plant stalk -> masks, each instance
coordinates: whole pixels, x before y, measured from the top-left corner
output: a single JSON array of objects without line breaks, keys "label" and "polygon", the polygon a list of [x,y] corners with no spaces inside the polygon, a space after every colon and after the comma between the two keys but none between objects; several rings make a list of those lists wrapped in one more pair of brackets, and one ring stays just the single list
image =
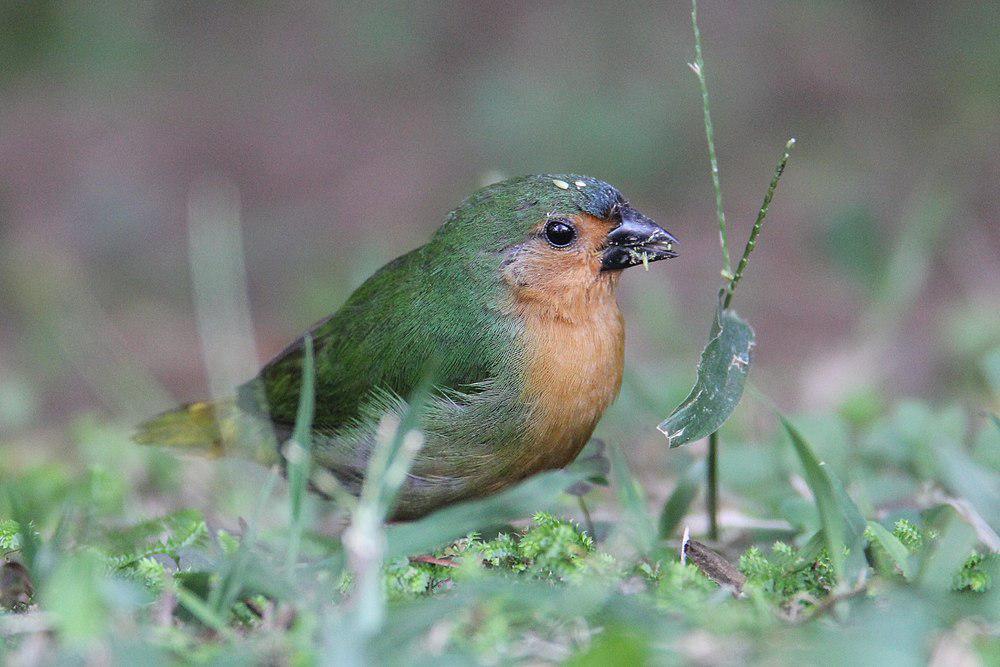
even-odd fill
[{"label": "plant stalk", "polygon": [[[735,281],[736,277],[733,273],[729,254],[725,216],[719,168],[714,143],[714,130],[711,118],[709,99],[703,56],[700,31],[697,22],[697,0],[692,0],[691,18],[695,45],[695,62],[688,65],[698,78],[702,99],[704,125],[710,164],[723,259],[722,277],[726,280]],[[713,541],[718,539],[717,505],[718,491],[717,480],[718,432],[710,434],[708,457],[706,468],[707,498],[707,510],[709,517],[709,536]],[[731,281],[724,306],[728,307],[734,285]]]},{"label": "plant stalk", "polygon": [[697,0],[692,0],[692,11],[691,15],[695,44],[695,62],[688,65],[698,78],[702,99],[705,132],[710,162],[712,180],[715,197],[716,213],[719,226],[720,240],[724,263],[722,274],[728,281],[733,278],[730,256],[728,247],[727,232],[721,186],[720,175],[714,143],[714,131],[711,118],[708,91],[703,58],[700,32],[697,22]]},{"label": "plant stalk", "polygon": [[[729,251],[719,168],[714,143],[714,131],[711,117],[700,32],[697,22],[697,0],[692,0],[692,10],[691,14],[695,45],[695,61],[688,65],[698,78],[702,99],[705,132],[709,156],[724,265],[722,271],[723,278],[728,281],[723,307],[729,308],[735,290],[748,264],[750,255],[756,246],[757,239],[779,181],[796,140],[792,138],[787,142],[756,218],[742,255],[734,273],[732,269]],[[719,434],[715,432],[710,435],[706,470],[707,496],[707,510],[709,517],[709,538],[718,540],[718,469]]]},{"label": "plant stalk", "polygon": [[595,528],[589,508],[586,502],[582,496],[578,496],[578,503],[583,515],[585,528],[590,536],[596,540],[596,533]]},{"label": "plant stalk", "polygon": [[709,526],[708,535],[711,540],[718,540],[719,535],[717,514],[718,496],[717,464],[719,435],[717,430],[709,436],[709,442],[706,471],[707,477],[707,507],[709,518]]},{"label": "plant stalk", "polygon": [[780,179],[783,173],[792,149],[797,140],[793,137],[787,141],[783,152],[778,162],[772,179],[766,192],[735,273],[727,288],[727,293],[723,304],[723,308],[729,308],[735,289],[741,279],[749,261],[749,256],[755,248],[758,237]]},{"label": "plant stalk", "polygon": [[315,368],[313,340],[310,334],[306,334],[303,341],[303,353],[302,380],[295,424],[292,437],[286,449],[287,475],[289,482],[290,514],[291,524],[285,565],[291,570],[297,563],[301,546],[301,542],[305,527],[305,506],[312,463],[312,437],[311,432],[315,409]]}]

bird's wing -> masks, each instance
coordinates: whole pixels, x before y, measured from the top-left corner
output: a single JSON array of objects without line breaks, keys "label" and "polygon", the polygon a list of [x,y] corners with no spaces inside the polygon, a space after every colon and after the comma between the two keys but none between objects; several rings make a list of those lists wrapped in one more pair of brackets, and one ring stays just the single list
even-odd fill
[{"label": "bird's wing", "polygon": [[[492,371],[509,356],[515,334],[512,323],[501,316],[492,296],[497,286],[484,273],[438,261],[425,245],[387,264],[355,291],[339,311],[310,330],[315,348],[316,394],[315,429],[333,431],[358,420],[361,408],[375,390],[386,391],[405,398],[432,372],[434,385],[459,391],[491,379]],[[294,423],[301,385],[304,338],[300,338],[264,367],[256,379],[240,388],[240,408],[266,414],[277,425]]]}]

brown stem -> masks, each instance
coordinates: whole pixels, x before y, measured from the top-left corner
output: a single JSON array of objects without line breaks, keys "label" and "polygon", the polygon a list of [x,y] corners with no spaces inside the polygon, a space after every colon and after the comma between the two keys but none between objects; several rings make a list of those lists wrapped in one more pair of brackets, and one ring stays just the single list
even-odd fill
[{"label": "brown stem", "polygon": [[430,564],[445,567],[454,568],[458,567],[458,564],[452,560],[448,559],[435,557],[430,555],[421,555],[417,556],[409,557],[410,562]]}]

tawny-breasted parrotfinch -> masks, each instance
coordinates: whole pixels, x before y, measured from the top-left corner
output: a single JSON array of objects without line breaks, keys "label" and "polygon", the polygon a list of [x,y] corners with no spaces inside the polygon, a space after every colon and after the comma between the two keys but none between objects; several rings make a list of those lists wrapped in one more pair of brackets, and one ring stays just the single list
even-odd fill
[{"label": "tawny-breasted parrotfinch", "polygon": [[[336,313],[310,330],[315,352],[315,413],[312,436],[313,464],[333,474],[350,492],[358,493],[376,440],[376,426],[386,413],[402,413],[410,396],[432,370],[433,392],[420,414],[420,428],[426,439],[410,470],[391,516],[396,519],[416,518],[450,503],[495,493],[539,471],[565,466],[577,456],[621,386],[625,328],[614,294],[622,269],[675,256],[675,238],[628,203],[614,186],[588,176],[544,174],[515,178],[480,189],[449,214],[429,242],[383,266],[352,294]],[[230,400],[189,404],[145,423],[136,437],[139,442],[219,450],[224,439],[223,423],[239,413],[270,422],[280,443],[291,436],[302,386],[303,338],[299,338],[269,363]]]}]

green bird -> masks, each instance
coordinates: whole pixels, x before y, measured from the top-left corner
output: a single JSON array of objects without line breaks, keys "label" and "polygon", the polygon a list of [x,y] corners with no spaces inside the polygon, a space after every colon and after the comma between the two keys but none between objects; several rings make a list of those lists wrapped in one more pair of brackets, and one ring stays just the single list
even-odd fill
[{"label": "green bird", "polygon": [[[546,174],[514,178],[480,189],[449,214],[429,242],[385,265],[360,286],[335,314],[310,329],[315,352],[315,415],[312,427],[313,465],[329,472],[351,493],[358,494],[375,445],[378,423],[387,414],[403,415],[408,400],[433,370],[431,394],[420,409],[419,424],[425,440],[404,483],[391,517],[396,520],[414,519],[452,503],[496,493],[536,473],[570,464],[587,442],[602,415],[621,389],[624,348],[624,322],[614,294],[623,269],[676,256],[674,237],[628,203],[614,186],[587,176]],[[186,405],[141,424],[136,441],[226,454],[238,436],[236,423],[244,417],[272,426],[279,443],[291,437],[301,390],[305,335],[291,344],[229,399]],[[282,454],[277,449],[260,456],[265,462],[281,462]]]}]

